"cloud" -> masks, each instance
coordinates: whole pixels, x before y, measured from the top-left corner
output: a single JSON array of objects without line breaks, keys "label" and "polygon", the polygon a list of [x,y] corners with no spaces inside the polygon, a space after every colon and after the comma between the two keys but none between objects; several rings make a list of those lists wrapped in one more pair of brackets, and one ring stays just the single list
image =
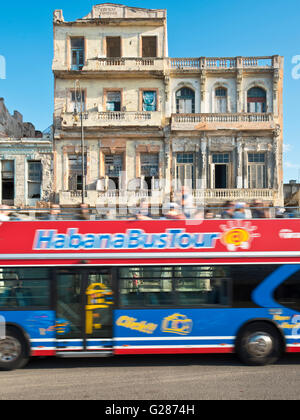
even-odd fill
[{"label": "cloud", "polygon": [[285,167],[289,169],[300,169],[300,164],[294,164],[288,161],[285,161],[284,164]]},{"label": "cloud", "polygon": [[293,147],[291,144],[283,144],[283,152],[286,153],[291,152]]}]

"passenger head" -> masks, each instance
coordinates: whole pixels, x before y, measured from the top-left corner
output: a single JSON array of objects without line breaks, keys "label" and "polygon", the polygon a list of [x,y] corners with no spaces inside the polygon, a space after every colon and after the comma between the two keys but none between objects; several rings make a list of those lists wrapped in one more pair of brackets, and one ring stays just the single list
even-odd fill
[{"label": "passenger head", "polygon": [[51,214],[59,214],[60,212],[60,206],[57,204],[51,204],[50,211]]}]

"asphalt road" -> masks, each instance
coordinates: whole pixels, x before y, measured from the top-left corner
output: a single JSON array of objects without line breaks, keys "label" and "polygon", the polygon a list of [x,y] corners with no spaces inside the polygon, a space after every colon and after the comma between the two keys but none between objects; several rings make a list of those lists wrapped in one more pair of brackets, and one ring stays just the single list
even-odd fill
[{"label": "asphalt road", "polygon": [[300,398],[300,355],[286,355],[279,364],[265,367],[248,367],[240,364],[238,360],[233,355],[223,356],[195,356],[183,356],[119,357],[108,359],[57,359],[53,358],[33,359],[25,369],[11,372],[0,372],[0,400],[103,400],[107,401],[120,400],[126,401],[145,400],[149,401],[158,400],[236,400],[242,399],[259,400],[273,399],[286,400],[296,400]]}]

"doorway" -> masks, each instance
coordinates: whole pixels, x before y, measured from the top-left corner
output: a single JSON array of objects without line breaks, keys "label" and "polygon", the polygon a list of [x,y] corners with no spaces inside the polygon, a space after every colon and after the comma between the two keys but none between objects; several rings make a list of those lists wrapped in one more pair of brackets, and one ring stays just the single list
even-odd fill
[{"label": "doorway", "polygon": [[58,347],[61,349],[89,351],[94,350],[107,350],[112,347],[111,341],[113,334],[113,319],[112,314],[114,302],[113,285],[113,270],[109,268],[78,268],[73,268],[59,269],[57,273],[57,283],[56,291],[57,295],[56,304],[57,331]]},{"label": "doorway", "polygon": [[215,184],[214,188],[217,189],[226,189],[228,184],[227,183],[227,176],[228,178],[227,171],[228,173],[227,167],[228,169],[227,165],[223,164],[217,164],[219,165],[215,165]]}]

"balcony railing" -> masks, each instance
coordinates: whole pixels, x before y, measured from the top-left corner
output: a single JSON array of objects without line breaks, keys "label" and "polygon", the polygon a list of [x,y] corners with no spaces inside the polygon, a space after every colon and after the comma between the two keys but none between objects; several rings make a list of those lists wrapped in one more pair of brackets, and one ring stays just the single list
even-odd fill
[{"label": "balcony railing", "polygon": [[246,69],[253,68],[278,68],[279,64],[278,56],[273,56],[271,57],[229,57],[224,58],[220,57],[214,58],[209,58],[205,57],[199,58],[169,58],[169,68],[175,70],[190,70],[201,69],[212,70],[233,69],[242,68]]},{"label": "balcony railing", "polygon": [[[118,127],[135,126],[151,126],[160,127],[162,124],[162,113],[158,111],[156,112],[107,112],[87,111],[87,117],[84,121],[84,128],[93,127],[103,127],[114,126]],[[73,113],[70,112],[62,114],[62,128],[68,128],[80,125],[80,121],[75,119]]]},{"label": "balcony railing", "polygon": [[199,129],[204,130],[215,129],[219,129],[223,127],[227,129],[275,129],[274,117],[272,113],[228,113],[224,114],[214,113],[205,113],[201,114],[172,114],[172,130],[195,130]]},{"label": "balcony railing", "polygon": [[88,59],[87,66],[83,68],[83,71],[96,71],[100,72],[109,70],[114,71],[142,71],[153,70],[162,71],[164,70],[165,60],[162,58],[129,58],[98,58]]},{"label": "balcony railing", "polygon": [[204,189],[200,190],[193,190],[193,196],[196,201],[215,202],[231,200],[233,201],[240,200],[249,201],[253,200],[272,201],[275,199],[275,191],[271,189]]},{"label": "balcony railing", "polygon": [[[254,200],[259,200],[265,202],[271,203],[275,201],[277,197],[277,191],[270,189],[198,189],[192,191],[195,203],[195,205],[200,206],[208,204],[222,204],[229,200],[232,201],[241,201],[250,202]],[[112,190],[100,191],[90,190],[86,192],[86,203],[93,205],[98,204],[103,206],[118,205],[125,205],[129,206],[134,205],[142,198],[148,198],[150,203],[157,205],[161,205],[165,204],[166,192],[162,190],[139,190],[135,191],[119,190]],[[60,191],[59,196],[61,205],[73,205],[79,202],[81,198],[81,191]]]},{"label": "balcony railing", "polygon": [[[168,70],[179,72],[186,71],[200,72],[202,70],[209,70],[213,71],[233,69],[268,69],[279,68],[280,64],[280,56],[268,56],[264,57],[213,57],[167,58],[159,57],[153,58],[131,57],[112,58],[102,57],[97,57],[89,58],[82,69],[77,72],[94,72],[117,71],[158,71],[162,72]],[[67,68],[63,61],[53,60],[53,71],[70,71],[73,69]]]}]

